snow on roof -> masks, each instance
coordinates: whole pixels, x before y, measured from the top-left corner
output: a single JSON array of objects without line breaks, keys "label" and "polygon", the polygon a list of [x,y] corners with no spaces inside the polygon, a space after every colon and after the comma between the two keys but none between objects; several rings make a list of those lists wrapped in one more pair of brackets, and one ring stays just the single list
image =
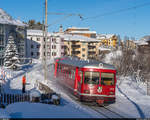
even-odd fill
[{"label": "snow on roof", "polygon": [[70,41],[77,41],[90,42],[99,42],[99,40],[92,38],[87,37],[80,35],[75,35],[66,34],[62,35],[59,35],[65,39],[63,40]]},{"label": "snow on roof", "polygon": [[[34,36],[32,35],[39,36],[43,36],[43,31],[42,30],[38,30],[28,29],[27,31],[27,35],[31,35]],[[50,36],[50,33],[48,33],[48,36]]]},{"label": "snow on roof", "polygon": [[34,89],[30,91],[30,96],[35,97],[40,97],[41,95],[41,93],[37,90]]},{"label": "snow on roof", "polygon": [[148,45],[150,43],[148,43],[150,40],[150,35],[148,35],[143,37],[139,40],[134,41],[134,43],[136,43],[138,45]]},{"label": "snow on roof", "polygon": [[109,39],[115,35],[116,34],[98,34],[97,37],[97,39]]},{"label": "snow on roof", "polygon": [[139,45],[148,45],[148,42],[140,40],[139,41],[135,41],[136,44]]},{"label": "snow on roof", "polygon": [[101,47],[99,47],[99,50],[104,51],[109,50],[107,51],[111,51],[111,48]]},{"label": "snow on roof", "polygon": [[71,31],[68,33],[82,33],[80,34],[85,33],[92,34],[96,34],[96,31]]},{"label": "snow on roof", "polygon": [[9,15],[2,9],[0,7],[0,24],[6,24],[10,25],[23,26],[28,26],[19,20],[16,20],[14,19]]},{"label": "snow on roof", "polygon": [[86,27],[68,27],[68,29],[86,29],[86,30],[90,28]]},{"label": "snow on roof", "polygon": [[77,58],[69,57],[62,57],[62,60],[58,61],[58,63],[66,64],[81,67],[79,68],[85,67],[86,68],[90,67],[91,68],[106,69],[110,69],[115,70],[115,67],[113,65],[104,63],[99,61],[93,60],[81,60]]}]

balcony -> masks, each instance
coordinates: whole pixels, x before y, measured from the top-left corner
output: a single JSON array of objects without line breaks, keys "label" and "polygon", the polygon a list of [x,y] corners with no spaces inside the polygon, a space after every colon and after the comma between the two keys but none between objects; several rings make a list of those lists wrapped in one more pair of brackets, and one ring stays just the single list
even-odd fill
[{"label": "balcony", "polygon": [[88,54],[96,54],[96,51],[88,51]]},{"label": "balcony", "polygon": [[80,48],[80,45],[72,45],[72,48]]},{"label": "balcony", "polygon": [[72,55],[75,55],[80,54],[80,51],[72,51]]},{"label": "balcony", "polygon": [[97,47],[93,45],[88,45],[88,49],[93,49]]}]

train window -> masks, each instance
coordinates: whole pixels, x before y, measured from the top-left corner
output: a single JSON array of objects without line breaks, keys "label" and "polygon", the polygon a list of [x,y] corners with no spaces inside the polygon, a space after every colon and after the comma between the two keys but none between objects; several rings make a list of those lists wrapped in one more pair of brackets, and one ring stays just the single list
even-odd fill
[{"label": "train window", "polygon": [[114,74],[112,73],[101,73],[101,85],[114,85]]},{"label": "train window", "polygon": [[84,83],[87,84],[99,84],[100,73],[98,72],[85,72],[84,75]]}]

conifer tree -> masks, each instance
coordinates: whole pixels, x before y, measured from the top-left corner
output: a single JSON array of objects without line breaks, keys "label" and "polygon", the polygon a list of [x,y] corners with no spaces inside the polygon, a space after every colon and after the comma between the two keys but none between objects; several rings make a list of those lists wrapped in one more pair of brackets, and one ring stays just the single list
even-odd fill
[{"label": "conifer tree", "polygon": [[17,51],[17,46],[16,46],[13,34],[13,32],[11,33],[10,34],[8,38],[8,42],[7,45],[5,49],[4,60],[4,65],[5,67],[13,69],[12,68],[14,69],[15,68],[18,66],[16,65],[20,63],[19,58],[18,49]]}]

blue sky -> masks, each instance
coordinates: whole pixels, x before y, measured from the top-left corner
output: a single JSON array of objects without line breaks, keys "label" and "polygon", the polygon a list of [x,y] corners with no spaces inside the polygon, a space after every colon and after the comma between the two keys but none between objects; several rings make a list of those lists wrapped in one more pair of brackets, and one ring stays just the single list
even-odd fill
[{"label": "blue sky", "polygon": [[[60,25],[62,24],[64,29],[68,27],[74,26],[79,27],[89,27],[91,31],[92,30],[97,31],[97,33],[104,33],[104,34],[108,33],[120,34],[123,39],[124,36],[135,37],[137,40],[145,35],[149,35],[150,33],[150,0],[48,0],[48,12],[53,12],[69,14],[72,13],[76,14],[80,14],[84,17],[82,18],[87,18],[96,16],[100,16],[94,18],[82,20],[77,16],[71,16],[64,19],[64,15],[48,15],[48,24],[52,24],[49,28],[49,31],[58,31]],[[27,21],[30,19],[34,19],[37,21],[42,21],[43,17],[43,13],[44,1],[46,0],[0,0],[0,8],[2,8],[9,14],[14,18],[18,19],[18,18],[22,20],[23,21]],[[116,11],[123,9],[130,8],[136,6],[140,6],[138,5],[142,5],[144,6],[128,10],[127,11],[119,12],[107,15],[107,13],[113,12]],[[57,20],[61,20],[56,24],[53,24]],[[101,15],[103,14],[104,16]]]}]

